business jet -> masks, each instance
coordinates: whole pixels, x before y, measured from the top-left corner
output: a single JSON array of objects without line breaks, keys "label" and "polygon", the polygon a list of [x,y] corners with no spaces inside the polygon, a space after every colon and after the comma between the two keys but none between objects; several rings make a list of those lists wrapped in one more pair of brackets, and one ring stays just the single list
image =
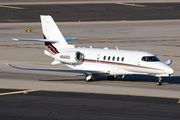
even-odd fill
[{"label": "business jet", "polygon": [[119,50],[116,46],[116,49],[108,49],[107,47],[103,48],[92,48],[91,46],[88,48],[77,48],[73,45],[69,45],[61,33],[59,29],[51,16],[47,15],[41,15],[40,18],[41,18],[42,30],[44,35],[44,39],[27,39],[13,38],[13,40],[24,41],[35,41],[44,42],[48,50],[44,50],[44,54],[54,59],[55,60],[51,63],[52,65],[63,64],[67,66],[72,69],[54,69],[46,68],[48,69],[42,68],[25,68],[19,67],[9,64],[8,65],[15,68],[26,70],[35,70],[48,71],[67,72],[82,73],[86,75],[85,78],[86,81],[92,81],[94,75],[101,75],[108,76],[108,80],[115,80],[116,77],[122,76],[123,79],[125,75],[148,75],[155,76],[159,78],[157,84],[158,85],[162,85],[162,78],[160,77],[171,76],[175,71],[169,66],[172,62],[172,60],[169,60],[165,63],[161,62],[154,54],[147,52],[141,51]]}]

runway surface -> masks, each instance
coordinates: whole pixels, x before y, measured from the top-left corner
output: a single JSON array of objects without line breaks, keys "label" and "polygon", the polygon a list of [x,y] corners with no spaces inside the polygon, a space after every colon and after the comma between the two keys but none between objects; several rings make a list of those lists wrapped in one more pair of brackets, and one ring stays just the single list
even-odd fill
[{"label": "runway surface", "polygon": [[153,98],[145,97],[126,96],[118,95],[91,94],[85,93],[58,92],[48,91],[38,91],[22,93],[22,90],[4,89],[0,89],[0,93],[14,92],[19,92],[21,93],[6,95],[2,96],[1,93],[0,99],[1,113],[0,111],[1,120],[15,120],[13,119],[20,120],[55,120],[59,119],[72,120],[83,119],[90,120],[95,119],[101,120],[105,120],[114,119],[112,120],[126,119],[131,120],[129,119],[148,120],[176,120],[180,119],[180,115],[179,106],[176,99]]},{"label": "runway surface", "polygon": [[18,5],[19,4],[11,5],[0,5],[0,13],[1,17],[0,22],[39,22],[39,15],[44,14],[48,15],[52,15],[57,22],[78,21],[108,21],[141,20],[159,20],[176,19],[180,19],[180,14],[179,16],[180,10],[180,3],[137,3],[133,4],[133,2],[129,3],[123,3],[119,2],[111,3],[84,3],[81,1],[83,3],[79,4],[45,4],[41,5],[37,4],[33,5],[32,4]]},{"label": "runway surface", "polygon": [[[146,5],[146,8],[111,3],[110,6],[106,4],[80,5],[67,5],[64,9],[67,13],[64,14],[63,19],[51,8],[64,6],[64,4],[54,6],[45,4],[46,9],[42,10],[42,6],[36,8],[29,4],[23,5],[16,5],[12,4],[7,7],[0,7],[1,16],[0,22],[5,22],[0,24],[0,74],[0,103],[1,107],[0,114],[1,119],[33,120],[64,119],[142,119],[175,120],[180,118],[179,113],[179,104],[177,104],[180,94],[180,69],[179,64],[180,54],[179,50],[180,44],[179,34],[180,28],[180,20],[172,20],[179,19],[179,3],[154,4],[144,3],[138,5]],[[6,65],[7,62],[17,66],[26,67],[49,68],[68,68],[63,65],[52,66],[50,63],[54,60],[43,54],[45,48],[43,43],[35,42],[19,42],[11,40],[11,38],[42,38],[41,23],[40,25],[39,14],[48,14],[47,10],[56,21],[77,21],[75,22],[57,22],[58,26],[65,37],[78,37],[78,40],[67,42],[73,44],[77,47],[87,47],[91,46],[97,48],[102,48],[107,47],[115,50],[116,46],[120,49],[130,50],[147,51],[157,55],[163,63],[170,59],[174,61],[171,66],[175,71],[174,76],[163,78],[163,86],[156,86],[157,78],[150,76],[141,76],[137,75],[127,76],[123,79],[117,79],[114,81],[108,81],[106,77],[100,76],[94,76],[95,79],[91,82],[85,82],[84,75],[75,73],[48,72],[36,71],[26,71],[14,69]],[[117,15],[116,10],[121,11],[122,7],[125,10],[133,10],[133,14],[137,14],[141,9],[140,15],[145,16],[144,18],[135,15],[132,19],[135,20],[141,19],[140,21],[123,21],[122,17]],[[105,12],[104,17],[101,12],[93,12],[93,10],[101,9]],[[74,17],[69,17],[67,12],[75,12]],[[33,90],[28,94],[23,94],[25,89],[28,91]],[[90,13],[88,17],[82,10]],[[144,8],[149,12],[145,15]],[[127,15],[132,16],[130,12],[126,12]],[[26,9],[17,9],[22,6]],[[142,20],[151,18],[155,20]],[[7,22],[20,22],[18,23],[5,23]],[[156,11],[161,16],[155,15]],[[78,14],[83,18],[80,20]],[[113,16],[107,17],[110,13]],[[72,9],[67,10],[68,6]],[[35,12],[40,9],[43,11]],[[90,17],[96,14],[96,17]],[[129,16],[125,19],[129,20]],[[21,22],[29,22],[27,23],[19,23]],[[37,21],[34,23],[31,21]]]},{"label": "runway surface", "polygon": [[65,37],[77,37],[80,39],[68,43],[74,44],[78,47],[89,47],[89,46],[101,48],[105,47],[109,47],[109,49],[115,49],[115,45],[120,49],[132,50],[147,51],[156,54],[164,63],[169,59],[173,60],[171,67],[175,70],[174,77],[163,78],[163,86],[160,87],[156,85],[157,78],[148,76],[125,76],[123,80],[116,79],[116,81],[107,81],[107,77],[95,77],[95,80],[91,83],[85,83],[83,74],[78,74],[55,72],[29,71],[17,70],[6,65],[7,62],[17,66],[26,67],[49,68],[68,68],[63,65],[52,66],[50,63],[54,60],[43,54],[44,48],[44,43],[32,42],[19,42],[11,40],[11,38],[42,38],[42,33],[40,23],[6,23],[0,24],[1,28],[1,42],[0,53],[2,57],[1,60],[1,68],[0,72],[1,80],[0,88],[12,88],[50,90],[70,91],[96,93],[120,94],[127,95],[154,96],[158,97],[179,98],[180,94],[179,77],[180,72],[179,63],[179,59],[180,55],[179,50],[179,33],[180,29],[179,20],[168,20],[166,21],[129,21],[123,22],[68,22],[58,23],[58,25]]}]

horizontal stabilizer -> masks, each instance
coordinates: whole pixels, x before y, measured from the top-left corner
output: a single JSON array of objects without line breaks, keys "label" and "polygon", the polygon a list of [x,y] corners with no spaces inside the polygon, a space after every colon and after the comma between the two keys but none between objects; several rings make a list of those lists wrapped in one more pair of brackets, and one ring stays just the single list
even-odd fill
[{"label": "horizontal stabilizer", "polygon": [[[58,40],[54,40],[44,39],[28,39],[16,38],[12,38],[13,40],[20,41],[31,41],[44,42],[60,42]],[[78,38],[65,38],[66,41],[70,41],[80,39]]]},{"label": "horizontal stabilizer", "polygon": [[63,72],[67,72],[80,73],[84,73],[99,74],[107,74],[107,72],[101,71],[87,70],[81,70],[67,69],[57,69],[43,68],[27,68],[17,67],[7,63],[7,65],[9,65],[11,67],[19,69],[28,70],[33,70],[46,71],[50,71]]},{"label": "horizontal stabilizer", "polygon": [[72,37],[74,38],[65,38],[66,41],[70,41],[80,39],[78,38]]},{"label": "horizontal stabilizer", "polygon": [[168,61],[164,63],[169,66],[172,62],[172,60],[168,60]]},{"label": "horizontal stabilizer", "polygon": [[58,40],[54,40],[44,39],[26,39],[16,38],[12,38],[13,40],[22,41],[32,41],[45,42],[58,42]]}]

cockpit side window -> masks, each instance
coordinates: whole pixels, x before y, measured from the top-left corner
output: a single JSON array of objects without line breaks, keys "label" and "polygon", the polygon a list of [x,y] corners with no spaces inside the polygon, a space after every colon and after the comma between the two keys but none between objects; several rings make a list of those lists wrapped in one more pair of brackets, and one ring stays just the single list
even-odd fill
[{"label": "cockpit side window", "polygon": [[142,56],[142,61],[153,62],[161,61],[155,56],[144,56],[143,58]]},{"label": "cockpit side window", "polygon": [[150,59],[148,60],[153,61],[161,61],[155,56],[153,56],[148,58]]}]

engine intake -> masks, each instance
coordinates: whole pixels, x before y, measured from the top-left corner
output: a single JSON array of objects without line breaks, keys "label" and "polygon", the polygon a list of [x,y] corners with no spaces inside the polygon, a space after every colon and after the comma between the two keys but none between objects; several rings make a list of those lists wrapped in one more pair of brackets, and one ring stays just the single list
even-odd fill
[{"label": "engine intake", "polygon": [[77,62],[82,62],[84,58],[84,56],[81,52],[77,51],[75,55],[75,58]]}]

